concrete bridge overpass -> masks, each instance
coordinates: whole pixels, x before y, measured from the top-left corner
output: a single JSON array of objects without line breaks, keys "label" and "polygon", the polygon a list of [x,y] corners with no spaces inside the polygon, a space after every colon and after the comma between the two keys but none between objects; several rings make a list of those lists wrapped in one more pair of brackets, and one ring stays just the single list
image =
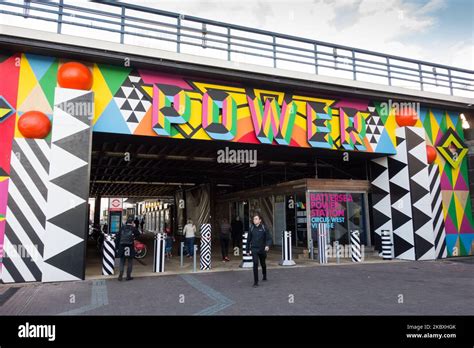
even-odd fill
[{"label": "concrete bridge overpass", "polygon": [[[93,7],[33,0],[28,6],[7,1],[0,4],[1,73],[5,82],[0,88],[0,128],[2,133],[1,166],[0,238],[4,238],[2,280],[8,282],[72,280],[84,278],[87,199],[91,197],[132,197],[176,199],[181,192],[197,188],[207,191],[211,202],[187,212],[199,216],[199,222],[210,220],[217,230],[219,218],[235,216],[232,207],[215,206],[215,198],[230,194],[243,200],[251,190],[309,177],[324,180],[311,191],[351,193],[350,181],[366,181],[370,190],[352,192],[362,195],[357,218],[347,212],[344,223],[334,229],[347,232],[356,226],[366,232],[366,242],[380,249],[382,230],[390,231],[394,258],[424,260],[473,254],[474,229],[471,200],[468,144],[472,136],[467,126],[473,122],[474,71],[384,54],[111,1],[96,1]],[[88,68],[92,85],[85,89],[64,88],[58,80],[62,65],[73,60]],[[297,198],[297,187],[270,197],[255,197],[255,205],[266,212],[269,225],[277,229],[287,222],[277,221],[278,199]],[[53,128],[43,137],[26,137],[19,122],[30,110],[46,114]],[[257,151],[256,165],[217,157],[223,149],[248,154]],[[311,202],[301,199],[307,217],[312,217]]]}]

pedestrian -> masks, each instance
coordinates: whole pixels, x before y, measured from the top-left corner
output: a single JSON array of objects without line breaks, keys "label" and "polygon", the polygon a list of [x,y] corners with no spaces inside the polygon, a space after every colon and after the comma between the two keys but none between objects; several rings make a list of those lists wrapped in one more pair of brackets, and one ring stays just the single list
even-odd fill
[{"label": "pedestrian", "polygon": [[116,235],[116,245],[118,245],[118,256],[120,259],[119,275],[118,280],[122,281],[124,272],[125,262],[127,259],[127,273],[126,280],[130,280],[134,279],[131,276],[133,265],[133,260],[135,256],[134,244],[134,240],[140,235],[139,231],[134,227],[133,223],[133,219],[131,216],[122,227]]},{"label": "pedestrian", "polygon": [[194,244],[196,229],[196,227],[191,219],[188,219],[187,224],[184,226],[183,233],[185,237],[185,244],[188,251],[188,253],[187,257],[190,258],[194,256]]},{"label": "pedestrian", "polygon": [[233,245],[233,249],[235,249],[235,247],[241,248],[242,246],[243,225],[242,221],[240,221],[240,217],[236,215],[236,217],[232,223],[231,226],[232,239]]},{"label": "pedestrian", "polygon": [[165,242],[165,254],[167,259],[171,259],[172,255],[172,249],[173,243],[175,240],[170,227],[166,225],[165,230],[166,239]]},{"label": "pedestrian", "polygon": [[247,242],[252,255],[253,263],[253,267],[254,281],[253,288],[258,286],[258,265],[259,260],[262,268],[263,277],[262,281],[267,281],[266,259],[267,253],[269,249],[272,244],[272,237],[270,232],[263,223],[261,216],[258,213],[254,214],[252,219],[253,223],[248,234]]},{"label": "pedestrian", "polygon": [[140,225],[142,233],[144,232],[145,216],[143,215],[140,222]]},{"label": "pedestrian", "polygon": [[140,222],[138,218],[138,216],[136,216],[134,220],[134,224],[136,229],[138,230],[139,228]]},{"label": "pedestrian", "polygon": [[228,248],[230,240],[231,232],[231,227],[227,220],[227,219],[224,218],[220,226],[220,236],[219,234],[221,247],[222,257],[224,262],[230,261],[229,257],[228,256]]}]

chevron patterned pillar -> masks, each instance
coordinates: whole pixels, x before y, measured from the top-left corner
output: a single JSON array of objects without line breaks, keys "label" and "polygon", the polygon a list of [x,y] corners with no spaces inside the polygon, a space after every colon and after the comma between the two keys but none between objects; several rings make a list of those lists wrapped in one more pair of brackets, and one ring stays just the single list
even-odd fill
[{"label": "chevron patterned pillar", "polygon": [[392,222],[389,176],[388,165],[388,157],[382,157],[371,160],[370,166],[371,170],[371,180],[372,188],[371,192],[373,213],[373,226],[375,239],[373,242],[376,248],[380,251],[382,250],[381,241],[382,231],[385,230],[393,231]]},{"label": "chevron patterned pillar", "polygon": [[44,242],[44,263],[42,275],[42,282],[55,281],[76,280],[84,278],[86,223],[87,217],[91,145],[93,108],[94,94],[90,91],[56,88],[55,92],[51,146],[48,195],[46,214],[46,230]]},{"label": "chevron patterned pillar", "polygon": [[431,213],[431,200],[426,149],[425,133],[423,128],[413,127],[402,127],[396,129],[397,147],[397,154],[388,158],[389,182],[390,187],[391,205],[395,258],[410,260],[426,260],[435,258],[434,237]]},{"label": "chevron patterned pillar", "polygon": [[438,165],[433,163],[434,164],[429,165],[429,176],[430,188],[431,202],[433,222],[434,233],[435,239],[435,254],[438,259],[447,257],[446,240],[446,236],[444,220],[443,216],[442,199],[440,181],[440,177]]}]

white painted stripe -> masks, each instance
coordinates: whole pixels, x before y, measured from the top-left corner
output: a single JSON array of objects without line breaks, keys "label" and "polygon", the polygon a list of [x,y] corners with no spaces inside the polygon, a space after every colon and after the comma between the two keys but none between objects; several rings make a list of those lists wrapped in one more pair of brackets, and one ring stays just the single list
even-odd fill
[{"label": "white painted stripe", "polygon": [[[31,209],[31,208],[24,199],[16,186],[11,179],[9,182],[9,193],[19,208],[27,219],[31,226],[35,231],[40,239],[44,244],[45,230],[41,223],[40,223]],[[8,214],[7,217],[8,220]]]},{"label": "white painted stripe", "polygon": [[38,175],[43,182],[46,187],[49,180],[48,178],[48,174],[45,170],[43,166],[37,158],[34,153],[29,146],[26,141],[26,139],[20,138],[14,140],[16,141],[16,142],[27,158],[28,160],[35,169]]},{"label": "white painted stripe", "polygon": [[10,259],[14,266],[21,275],[25,281],[35,281],[34,277],[26,265],[21,257],[17,252],[16,248],[12,245],[6,234],[4,237],[4,253],[8,254],[8,258]]},{"label": "white painted stripe", "polygon": [[45,157],[49,160],[50,156],[50,148],[45,140],[41,139],[36,139],[36,142],[38,146],[42,152]]},{"label": "white painted stripe", "polygon": [[1,275],[0,279],[5,283],[13,283],[14,281],[13,279],[4,265],[2,265],[1,268]]},{"label": "white painted stripe", "polygon": [[[34,200],[35,200],[45,216],[46,205],[46,201],[29,175],[16,156],[12,155],[11,164],[12,168],[17,172],[19,177],[32,196]],[[33,170],[35,169],[30,169]]]},{"label": "white painted stripe", "polygon": [[28,235],[11,210],[7,206],[7,221],[9,225],[10,225],[16,236],[34,261],[35,263],[43,261],[41,255],[30,239]]}]

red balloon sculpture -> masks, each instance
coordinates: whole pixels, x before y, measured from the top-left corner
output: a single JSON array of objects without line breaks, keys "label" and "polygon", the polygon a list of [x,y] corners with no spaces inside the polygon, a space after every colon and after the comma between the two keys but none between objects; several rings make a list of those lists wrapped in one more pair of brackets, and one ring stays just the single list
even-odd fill
[{"label": "red balloon sculpture", "polygon": [[51,122],[47,115],[39,111],[28,111],[21,116],[18,121],[18,129],[22,135],[26,138],[42,139],[46,137],[50,133],[51,127]]},{"label": "red balloon sculpture", "polygon": [[83,64],[76,62],[69,62],[64,64],[59,68],[58,73],[58,82],[60,87],[72,89],[86,90],[90,90],[92,86],[93,82],[93,78],[92,74],[88,68]]},{"label": "red balloon sculpture", "polygon": [[418,118],[417,112],[414,109],[410,108],[402,108],[401,110],[396,113],[396,120],[397,124],[401,127],[408,126],[415,126],[416,122],[417,122]]},{"label": "red balloon sculpture", "polygon": [[428,145],[426,146],[427,158],[428,164],[430,164],[434,162],[437,156],[437,154],[436,149],[432,146]]}]

